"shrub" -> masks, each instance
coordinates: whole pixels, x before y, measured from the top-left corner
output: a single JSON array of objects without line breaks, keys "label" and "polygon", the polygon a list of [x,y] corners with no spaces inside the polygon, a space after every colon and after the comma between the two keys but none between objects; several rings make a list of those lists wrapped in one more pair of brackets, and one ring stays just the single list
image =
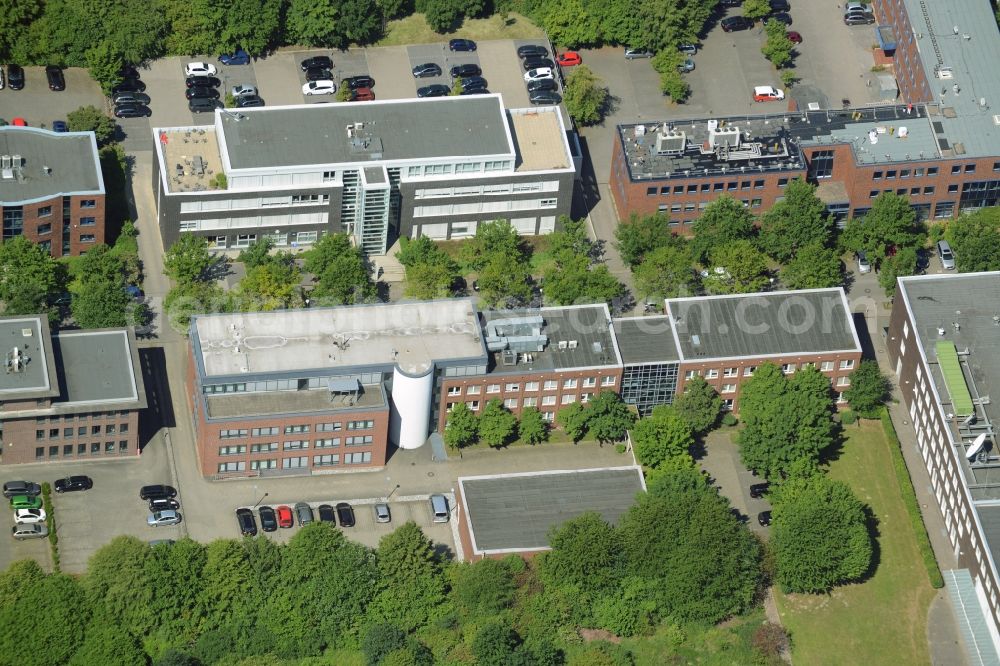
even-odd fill
[{"label": "shrub", "polygon": [[851,410],[848,410],[841,413],[840,419],[842,424],[846,425],[850,425],[856,423],[858,419],[857,415]]},{"label": "shrub", "polygon": [[722,425],[730,427],[738,425],[738,419],[730,412],[726,412],[728,413],[724,414],[721,421]]}]

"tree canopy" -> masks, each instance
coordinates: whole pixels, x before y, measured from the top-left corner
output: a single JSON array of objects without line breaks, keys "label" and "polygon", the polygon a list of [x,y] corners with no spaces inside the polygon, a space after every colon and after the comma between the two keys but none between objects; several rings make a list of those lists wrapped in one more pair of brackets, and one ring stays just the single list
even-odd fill
[{"label": "tree canopy", "polygon": [[703,283],[709,292],[717,294],[730,294],[751,293],[764,290],[770,283],[769,268],[766,256],[758,250],[752,240],[742,239],[728,242],[714,247],[710,254],[712,268]]},{"label": "tree canopy", "polygon": [[835,250],[827,248],[817,242],[805,246],[797,250],[794,255],[780,273],[782,282],[785,286],[791,289],[813,289],[834,287],[843,284],[843,268],[841,260]]},{"label": "tree canopy", "polygon": [[850,375],[850,387],[844,391],[844,396],[852,409],[863,415],[873,416],[878,407],[882,405],[889,395],[891,385],[888,379],[882,374],[876,361],[866,358]]},{"label": "tree canopy", "polygon": [[551,260],[543,273],[546,302],[562,305],[590,302],[609,302],[625,293],[625,288],[609,271],[607,266],[596,260],[597,249],[587,235],[583,220],[574,221],[564,216],[560,221],[563,228],[549,236]]},{"label": "tree canopy", "polygon": [[567,111],[576,123],[585,126],[599,124],[607,112],[610,95],[609,90],[587,65],[577,65],[572,71],[567,78],[563,90],[563,97]]},{"label": "tree canopy", "polygon": [[850,219],[842,232],[842,241],[845,247],[854,252],[864,251],[874,267],[880,268],[883,261],[890,256],[891,250],[916,245],[919,239],[916,228],[916,216],[906,196],[884,191],[872,203],[871,209],[864,217]]},{"label": "tree canopy", "polygon": [[67,122],[69,130],[73,132],[86,131],[93,131],[98,145],[104,145],[114,138],[116,127],[114,120],[104,112],[91,105],[88,105],[67,113]]},{"label": "tree canopy", "polygon": [[722,407],[722,400],[714,388],[702,376],[698,375],[685,381],[684,392],[674,398],[673,407],[679,417],[683,419],[693,433],[700,434],[709,430],[717,423]]},{"label": "tree canopy", "polygon": [[479,418],[478,434],[480,441],[495,449],[506,445],[515,437],[517,430],[517,418],[506,408],[501,400],[494,398],[486,403]]},{"label": "tree canopy", "polygon": [[459,278],[458,265],[451,257],[425,236],[421,236],[414,240],[404,238],[400,239],[400,250],[396,253],[396,257],[404,267],[406,272],[405,295],[420,300],[449,297],[455,295],[455,284]]},{"label": "tree canopy", "polygon": [[[833,226],[831,218],[827,215],[826,206],[815,194],[816,187],[803,179],[797,178],[790,181],[783,192],[783,197],[760,217],[759,247],[776,261],[787,263],[795,258],[802,248],[817,245],[821,247],[830,243]],[[779,23],[783,35],[785,31],[785,26]]]},{"label": "tree canopy", "polygon": [[215,261],[208,248],[208,243],[205,238],[189,233],[183,233],[167,250],[164,256],[164,273],[179,284],[201,281]]},{"label": "tree canopy", "polygon": [[662,214],[656,214],[640,217],[634,213],[628,222],[620,224],[616,227],[614,234],[617,248],[622,258],[629,266],[634,268],[642,262],[647,254],[666,245],[677,244],[681,246],[686,246],[685,240],[674,234],[669,225],[669,217]]},{"label": "tree canopy", "polygon": [[990,207],[966,214],[948,222],[945,232],[945,236],[954,252],[957,270],[961,272],[975,272],[1000,270],[1000,207]]},{"label": "tree canopy", "polygon": [[703,210],[701,215],[692,225],[693,237],[690,244],[693,258],[699,263],[707,267],[711,253],[717,248],[735,241],[744,241],[754,239],[756,234],[753,216],[743,204],[730,196],[724,195],[712,202]]},{"label": "tree canopy", "polygon": [[641,263],[634,268],[633,273],[636,288],[639,294],[647,297],[672,298],[696,294],[699,284],[698,275],[694,270],[689,250],[681,244],[658,247],[645,255]]},{"label": "tree canopy", "polygon": [[315,300],[319,305],[334,305],[355,304],[373,301],[377,295],[376,287],[372,279],[372,271],[361,249],[351,244],[350,239],[346,234],[327,234],[320,238],[304,255],[304,269],[315,276],[317,285],[309,294],[311,300]]},{"label": "tree canopy", "polygon": [[641,419],[636,423],[631,432],[637,460],[645,466],[656,468],[669,458],[688,453],[694,442],[691,429],[688,424],[672,406],[660,405],[654,408],[650,416]]},{"label": "tree canopy", "polygon": [[46,312],[48,308],[47,297],[55,291],[58,285],[57,263],[42,246],[32,242],[21,234],[0,244],[0,300],[3,304],[5,315],[22,315]]}]

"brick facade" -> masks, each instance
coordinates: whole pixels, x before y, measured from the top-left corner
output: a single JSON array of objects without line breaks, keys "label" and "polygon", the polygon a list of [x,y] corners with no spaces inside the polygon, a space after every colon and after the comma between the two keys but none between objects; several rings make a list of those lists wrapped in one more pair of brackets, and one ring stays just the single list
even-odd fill
[{"label": "brick facade", "polygon": [[29,418],[3,419],[2,432],[3,440],[6,445],[0,458],[1,464],[84,461],[138,455],[138,410],[117,410],[104,412],[69,414]]}]

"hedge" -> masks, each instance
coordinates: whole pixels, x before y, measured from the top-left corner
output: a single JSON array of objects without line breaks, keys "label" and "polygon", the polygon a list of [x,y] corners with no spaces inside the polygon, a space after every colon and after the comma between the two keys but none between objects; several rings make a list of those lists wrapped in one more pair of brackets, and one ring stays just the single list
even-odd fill
[{"label": "hedge", "polygon": [[42,484],[43,505],[46,515],[46,523],[48,530],[48,539],[50,546],[54,572],[60,572],[60,559],[58,549],[58,538],[54,513],[54,508],[51,497],[51,486],[47,481]]},{"label": "hedge", "polygon": [[883,408],[880,417],[884,431],[890,443],[889,447],[893,462],[893,466],[900,489],[902,498],[908,514],[926,570],[933,588],[942,588],[945,584],[933,551],[912,482],[902,454],[901,445],[888,413],[888,409]]}]

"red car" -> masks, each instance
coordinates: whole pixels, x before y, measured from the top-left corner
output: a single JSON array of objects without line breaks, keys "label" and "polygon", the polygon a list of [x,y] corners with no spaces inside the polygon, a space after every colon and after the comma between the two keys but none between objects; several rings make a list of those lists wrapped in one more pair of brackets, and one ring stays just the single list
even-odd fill
[{"label": "red car", "polygon": [[791,42],[797,44],[801,44],[803,40],[801,34],[795,31],[788,31],[787,36]]},{"label": "red car", "polygon": [[565,67],[578,65],[582,63],[582,59],[579,53],[571,51],[564,52],[566,53],[559,54],[556,61],[558,65]]},{"label": "red car", "polygon": [[362,87],[352,91],[351,101],[371,101],[376,98],[372,89],[367,87]]},{"label": "red car", "polygon": [[277,518],[279,527],[284,528],[290,528],[294,525],[292,510],[288,505],[277,506]]},{"label": "red car", "polygon": [[20,117],[15,117],[12,121],[12,125],[14,126],[27,127],[28,125],[24,119]]}]

